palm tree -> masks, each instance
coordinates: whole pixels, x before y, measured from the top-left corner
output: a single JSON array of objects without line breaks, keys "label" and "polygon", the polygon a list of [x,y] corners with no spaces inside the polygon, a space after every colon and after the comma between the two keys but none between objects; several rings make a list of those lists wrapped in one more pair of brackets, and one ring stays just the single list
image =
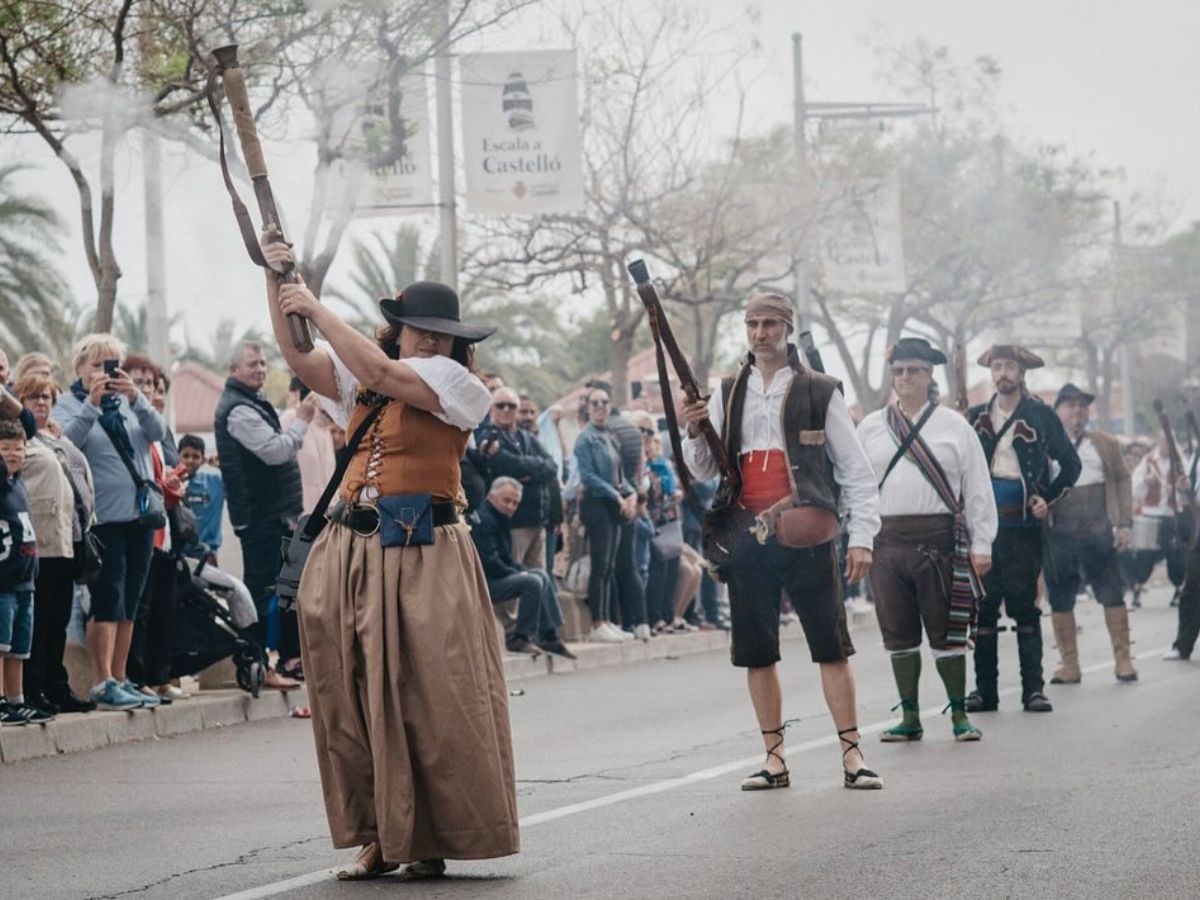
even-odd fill
[{"label": "palm tree", "polygon": [[253,325],[240,328],[235,318],[221,318],[209,339],[209,347],[205,349],[189,342],[183,353],[179,357],[181,361],[195,362],[216,373],[223,375],[227,373],[234,348],[244,341],[256,341],[262,343],[269,362],[277,364],[280,358],[274,340],[267,337]]},{"label": "palm tree", "polygon": [[73,307],[66,283],[50,261],[51,254],[61,251],[58,238],[62,231],[61,223],[53,210],[38,199],[17,193],[13,184],[18,174],[30,167],[19,164],[0,167],[0,340],[7,349],[17,353],[42,349],[60,357],[68,350],[74,334],[74,323],[70,314]]},{"label": "palm tree", "polygon": [[415,226],[399,225],[390,238],[378,232],[371,233],[370,239],[354,238],[349,249],[353,265],[349,280],[354,289],[345,291],[329,286],[323,293],[323,298],[339,301],[349,307],[358,325],[374,327],[380,319],[375,305],[379,298],[394,296],[397,290],[423,276],[435,279],[439,276],[430,262],[437,259],[436,244],[422,267],[420,255],[420,232]]}]

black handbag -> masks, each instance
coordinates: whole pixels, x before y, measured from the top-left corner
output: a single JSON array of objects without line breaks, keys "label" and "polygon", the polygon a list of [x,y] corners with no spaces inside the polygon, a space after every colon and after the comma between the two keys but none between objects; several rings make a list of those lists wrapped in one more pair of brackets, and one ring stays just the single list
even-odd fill
[{"label": "black handbag", "polygon": [[313,545],[327,523],[326,512],[338,489],[354,454],[365,435],[386,404],[375,404],[368,413],[339,454],[334,473],[311,513],[300,517],[293,534],[284,536],[281,546],[281,563],[276,582],[276,591],[279,609],[288,611],[294,607],[304,569]]}]

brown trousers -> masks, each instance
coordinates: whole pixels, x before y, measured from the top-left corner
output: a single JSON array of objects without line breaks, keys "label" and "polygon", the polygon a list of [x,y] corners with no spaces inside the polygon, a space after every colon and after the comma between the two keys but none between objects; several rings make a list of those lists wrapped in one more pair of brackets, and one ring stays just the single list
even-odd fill
[{"label": "brown trousers", "polygon": [[518,852],[519,842],[507,693],[486,582],[466,524],[437,527],[434,545],[382,549],[378,535],[363,538],[342,524],[330,524],[314,545],[298,592],[304,663],[324,799],[334,847],[345,848],[379,840],[384,859],[393,863],[435,858],[491,858]]},{"label": "brown trousers", "polygon": [[875,541],[874,557],[869,576],[885,648],[891,652],[918,648],[922,642],[922,625],[932,649],[945,650],[949,625],[949,606],[954,550],[954,519],[948,515],[887,516]]}]

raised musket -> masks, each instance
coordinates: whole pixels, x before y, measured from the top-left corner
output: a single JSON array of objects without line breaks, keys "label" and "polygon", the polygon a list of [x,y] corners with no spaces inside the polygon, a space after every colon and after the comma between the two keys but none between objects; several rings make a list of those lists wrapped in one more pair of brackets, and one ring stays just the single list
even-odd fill
[{"label": "raised musket", "polygon": [[[212,54],[216,65],[209,78],[209,101],[221,134],[221,165],[227,189],[230,193],[239,227],[249,255],[255,264],[274,271],[280,284],[300,282],[292,264],[281,270],[270,266],[263,257],[243,202],[238,195],[229,174],[224,151],[224,130],[213,90],[218,75],[228,99],[244,162],[250,176],[262,221],[262,229],[270,243],[286,243],[277,206],[269,180],[266,163],[249,99],[244,74],[237,57],[237,44],[214,49]],[[290,335],[295,349],[306,353],[314,348],[309,321],[301,316],[289,313],[287,320]]]},{"label": "raised musket", "polygon": [[955,374],[956,389],[955,404],[956,410],[965,417],[969,414],[969,403],[967,379],[966,345],[957,343],[953,352],[953,363]]},{"label": "raised musket", "polygon": [[[689,403],[708,399],[708,395],[702,390],[691,369],[690,364],[675,340],[665,313],[644,261],[639,259],[631,262],[627,268],[635,283],[636,290],[646,309],[655,343],[661,391],[663,396],[664,413],[672,440],[677,472],[686,492],[690,483],[690,475],[683,460],[676,415],[665,365],[664,353],[669,356],[683,392]],[[699,426],[700,433],[717,463],[723,478],[735,478],[736,474],[725,445],[709,420],[705,419]]]},{"label": "raised musket", "polygon": [[[1179,546],[1189,546],[1193,535],[1185,535],[1185,523],[1180,513],[1179,486],[1180,477],[1186,475],[1170,419],[1161,400],[1155,399],[1152,405],[1158,417],[1161,428],[1166,439],[1169,461],[1168,498],[1173,514],[1174,538]],[[1194,512],[1196,500],[1195,495],[1190,486],[1184,490],[1184,497],[1188,509]]]}]

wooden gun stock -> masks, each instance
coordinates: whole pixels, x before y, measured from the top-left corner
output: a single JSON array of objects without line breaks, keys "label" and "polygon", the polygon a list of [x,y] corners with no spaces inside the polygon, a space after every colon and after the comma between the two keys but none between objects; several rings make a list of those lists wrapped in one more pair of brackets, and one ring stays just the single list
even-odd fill
[{"label": "wooden gun stock", "polygon": [[[237,44],[214,49],[213,54],[230,106],[243,157],[252,181],[264,231],[268,234],[270,243],[286,242],[275,199],[270,185],[266,163],[249,99],[244,74],[237,57]],[[308,321],[299,315],[289,314],[287,318],[289,332],[294,346],[301,352],[311,351],[314,346]],[[247,224],[239,213],[240,199],[234,194],[235,213],[252,259],[259,265],[266,265],[250,246],[256,242],[255,236],[245,234]],[[276,272],[280,283],[296,283],[300,280],[293,267],[289,266],[286,270]],[[226,174],[226,183],[233,194],[232,183]]]}]

